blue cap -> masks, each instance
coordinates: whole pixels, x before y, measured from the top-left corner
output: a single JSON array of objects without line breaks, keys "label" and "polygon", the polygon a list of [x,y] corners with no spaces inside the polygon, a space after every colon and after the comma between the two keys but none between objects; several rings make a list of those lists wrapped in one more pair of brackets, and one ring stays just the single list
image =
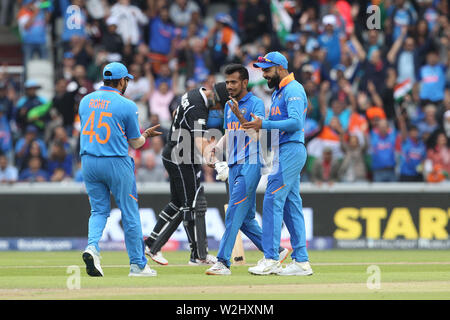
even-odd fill
[{"label": "blue cap", "polygon": [[291,33],[290,33],[286,35],[285,41],[288,42],[297,42],[299,39],[299,34]]},{"label": "blue cap", "polygon": [[36,133],[38,132],[37,128],[33,125],[28,125],[26,128],[26,133]]},{"label": "blue cap", "polygon": [[285,56],[279,52],[275,51],[274,52],[270,52],[263,57],[258,57],[258,62],[253,64],[254,67],[263,69],[275,66],[281,66],[285,69],[288,69],[288,62]]},{"label": "blue cap", "polygon": [[28,79],[30,80],[25,81],[24,85],[25,89],[32,88],[41,88],[41,86],[37,83],[38,82],[32,79]]},{"label": "blue cap", "polygon": [[63,54],[63,58],[67,59],[74,58],[74,54],[70,51],[68,51]]},{"label": "blue cap", "polygon": [[131,79],[134,79],[134,77],[128,73],[128,71],[126,67],[121,63],[117,62],[113,62],[106,65],[103,70],[103,79],[106,80],[114,80],[121,79],[127,77]]},{"label": "blue cap", "polygon": [[219,13],[215,15],[215,19],[216,21],[230,26],[232,25],[233,21],[230,15],[225,13]]},{"label": "blue cap", "polygon": [[337,64],[335,67],[336,70],[339,70],[344,72],[345,70],[346,72],[346,67],[342,64]]}]

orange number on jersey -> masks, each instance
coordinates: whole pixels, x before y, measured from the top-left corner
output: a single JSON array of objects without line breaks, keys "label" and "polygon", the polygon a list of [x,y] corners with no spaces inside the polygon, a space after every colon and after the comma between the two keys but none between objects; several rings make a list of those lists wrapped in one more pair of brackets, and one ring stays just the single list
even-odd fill
[{"label": "orange number on jersey", "polygon": [[106,136],[104,140],[100,139],[98,134],[96,134],[96,138],[99,143],[102,144],[103,144],[107,143],[110,137],[110,127],[106,122],[102,122],[102,120],[103,116],[108,117],[112,117],[112,113],[105,112],[101,112],[98,125],[97,124],[97,128],[105,127],[106,129]]},{"label": "orange number on jersey", "polygon": [[[95,134],[94,127],[95,111],[92,111],[82,131],[83,136],[84,135],[88,135],[90,136],[89,141],[91,143]],[[85,130],[90,123],[90,130],[88,131]]]},{"label": "orange number on jersey", "polygon": [[[91,112],[91,113],[82,131],[83,136],[84,135],[88,135],[90,136],[89,140],[90,144],[93,140],[93,136],[95,135],[98,143],[103,144],[107,143],[110,137],[111,130],[109,124],[105,122],[102,122],[104,116],[105,117],[112,117],[112,113],[105,112],[101,112],[98,125],[97,124],[97,128],[100,128],[105,127],[106,131],[106,135],[104,139],[101,139],[97,133],[94,130],[95,110]],[[89,131],[86,130],[87,126],[90,125]]]}]

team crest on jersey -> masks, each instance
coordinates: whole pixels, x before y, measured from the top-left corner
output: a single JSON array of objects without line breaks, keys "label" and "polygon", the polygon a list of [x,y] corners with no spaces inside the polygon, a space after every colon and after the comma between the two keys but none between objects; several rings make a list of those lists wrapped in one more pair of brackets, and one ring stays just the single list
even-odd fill
[{"label": "team crest on jersey", "polygon": [[242,115],[245,115],[247,113],[247,109],[245,108],[243,108],[240,110]]}]

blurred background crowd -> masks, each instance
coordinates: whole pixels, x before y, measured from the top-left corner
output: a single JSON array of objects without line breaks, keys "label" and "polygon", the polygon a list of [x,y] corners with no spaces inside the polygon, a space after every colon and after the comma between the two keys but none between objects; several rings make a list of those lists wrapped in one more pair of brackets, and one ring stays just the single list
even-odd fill
[{"label": "blurred background crowd", "polygon": [[[7,57],[8,50],[0,48],[0,183],[19,181],[82,181],[78,151],[80,128],[77,110],[80,98],[102,86],[102,69],[109,62],[121,60],[135,77],[130,83],[124,95],[138,104],[142,129],[160,122],[165,134],[170,126],[172,112],[185,91],[199,86],[210,87],[217,81],[223,80],[222,67],[231,62],[243,63],[250,70],[250,90],[263,100],[268,111],[271,94],[260,71],[251,67],[256,58],[276,49],[287,56],[290,70],[306,90],[309,100],[305,130],[308,160],[301,179],[319,184],[339,182],[448,181],[450,172],[450,44],[449,3],[444,0],[388,0],[384,1],[306,0],[289,1],[261,0],[218,1],[210,0],[60,0],[47,1],[27,0],[18,1],[3,0],[0,5],[0,39],[19,39],[18,48]],[[129,152],[135,158],[137,182],[160,182],[168,179],[161,160],[161,151],[165,143],[165,135],[152,139],[140,150]],[[210,113],[207,127],[222,129],[223,112]],[[203,179],[207,182],[215,182],[215,173],[205,165]],[[23,72],[16,74],[10,70],[14,59],[19,59]]]}]

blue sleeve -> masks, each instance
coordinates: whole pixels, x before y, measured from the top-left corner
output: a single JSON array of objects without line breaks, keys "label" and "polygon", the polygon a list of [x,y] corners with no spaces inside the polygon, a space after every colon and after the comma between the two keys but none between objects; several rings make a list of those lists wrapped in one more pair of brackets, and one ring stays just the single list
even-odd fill
[{"label": "blue sleeve", "polygon": [[127,106],[126,107],[126,111],[124,119],[125,131],[125,133],[128,139],[136,139],[140,137],[141,136],[138,118],[138,109],[136,104],[130,101],[129,105]]},{"label": "blue sleeve", "polygon": [[[263,101],[260,99],[254,99],[256,100],[254,106],[253,104],[252,112],[254,115],[259,117],[260,118],[265,119],[265,107]],[[253,120],[252,118],[251,120]]]},{"label": "blue sleeve", "polygon": [[24,144],[25,140],[24,138],[20,138],[16,143],[15,148],[15,153],[18,153],[22,148]]},{"label": "blue sleeve", "polygon": [[28,173],[28,169],[26,169],[22,171],[19,175],[18,180],[23,181],[27,179],[29,175]]},{"label": "blue sleeve", "polygon": [[45,158],[47,158],[48,154],[48,152],[45,142],[39,139],[38,142],[39,143],[42,155]]},{"label": "blue sleeve", "polygon": [[288,118],[285,120],[275,121],[267,120],[263,120],[262,124],[262,128],[270,130],[275,129],[281,130],[287,132],[295,132],[301,130],[302,121],[301,117],[303,113],[304,109],[305,101],[304,102],[305,97],[298,94],[293,94],[292,91],[286,91],[285,102],[287,104]]},{"label": "blue sleeve", "polygon": [[418,73],[418,77],[417,80],[420,81],[422,81],[422,74],[424,66],[423,68],[423,66],[419,69]]},{"label": "blue sleeve", "polygon": [[27,99],[25,98],[27,97],[22,97],[18,100],[17,104],[17,108],[21,108],[23,106]]},{"label": "blue sleeve", "polygon": [[47,100],[43,97],[39,96],[38,98],[41,104],[43,104],[47,103]]},{"label": "blue sleeve", "polygon": [[224,110],[224,116],[223,129],[225,129],[226,131],[227,127],[227,122],[228,106],[228,101],[225,105]]},{"label": "blue sleeve", "polygon": [[72,155],[68,154],[64,162],[64,169],[66,173],[70,176],[72,176],[73,163],[73,159]]}]

